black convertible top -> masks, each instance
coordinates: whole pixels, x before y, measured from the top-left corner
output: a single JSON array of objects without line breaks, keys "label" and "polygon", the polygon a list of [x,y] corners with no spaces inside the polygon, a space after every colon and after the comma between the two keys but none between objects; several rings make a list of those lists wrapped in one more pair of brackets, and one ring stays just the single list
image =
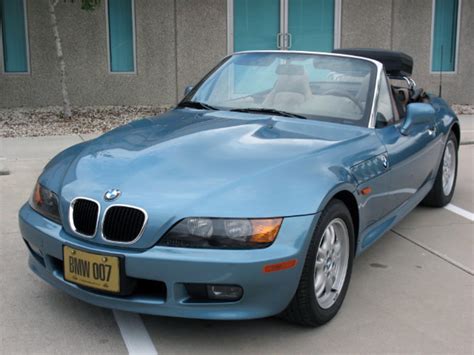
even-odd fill
[{"label": "black convertible top", "polygon": [[364,57],[376,60],[383,64],[386,72],[389,76],[410,76],[412,73],[413,65],[413,61],[412,57],[402,52],[381,49],[365,48],[342,48],[333,50],[333,53],[344,54]]}]

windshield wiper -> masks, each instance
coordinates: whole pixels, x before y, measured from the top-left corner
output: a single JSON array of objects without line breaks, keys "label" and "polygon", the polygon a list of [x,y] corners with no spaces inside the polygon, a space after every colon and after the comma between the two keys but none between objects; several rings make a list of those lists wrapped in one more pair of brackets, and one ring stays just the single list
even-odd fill
[{"label": "windshield wiper", "polygon": [[178,107],[186,107],[199,109],[212,110],[218,110],[218,109],[212,106],[202,102],[196,101],[184,101],[179,104]]},{"label": "windshield wiper", "polygon": [[296,118],[307,119],[307,117],[297,114],[284,111],[275,109],[267,108],[238,108],[236,109],[231,109],[230,111],[236,112],[257,113],[279,115],[279,116],[290,117]]}]

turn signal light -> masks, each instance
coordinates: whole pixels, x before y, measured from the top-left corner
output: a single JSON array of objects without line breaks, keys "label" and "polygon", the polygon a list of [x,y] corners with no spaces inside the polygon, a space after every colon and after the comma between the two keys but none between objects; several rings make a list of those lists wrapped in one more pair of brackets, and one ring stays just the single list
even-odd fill
[{"label": "turn signal light", "polygon": [[292,268],[296,266],[297,262],[297,259],[292,259],[290,260],[274,264],[265,265],[262,272],[267,273],[274,272]]},{"label": "turn signal light", "polygon": [[37,183],[35,186],[33,194],[33,201],[36,205],[40,205],[39,206],[43,204],[43,200],[41,194],[41,185]]},{"label": "turn signal light", "polygon": [[276,218],[274,219],[257,219],[251,220],[252,226],[252,236],[250,240],[251,242],[262,243],[272,243],[275,239],[278,234],[282,222],[282,218]]}]

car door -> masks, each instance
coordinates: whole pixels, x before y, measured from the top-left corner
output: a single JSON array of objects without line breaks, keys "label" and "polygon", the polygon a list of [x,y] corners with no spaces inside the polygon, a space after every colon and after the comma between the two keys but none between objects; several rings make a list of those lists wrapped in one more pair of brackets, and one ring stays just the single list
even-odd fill
[{"label": "car door", "polygon": [[[385,76],[381,81],[377,110],[377,115],[382,123],[376,126],[376,133],[386,148],[390,167],[390,176],[387,188],[387,197],[386,202],[390,210],[395,209],[410,198],[431,179],[435,177],[438,157],[436,146],[436,130],[434,113],[429,121],[412,126],[407,134],[402,134],[401,130],[404,120],[399,118],[387,80]],[[385,125],[383,123],[385,117]]]}]

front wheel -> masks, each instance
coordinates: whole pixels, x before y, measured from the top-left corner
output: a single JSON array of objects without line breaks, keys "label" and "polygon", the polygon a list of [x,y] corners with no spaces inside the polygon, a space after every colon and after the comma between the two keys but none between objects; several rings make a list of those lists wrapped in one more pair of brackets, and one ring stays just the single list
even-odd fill
[{"label": "front wheel", "polygon": [[423,205],[434,207],[442,207],[448,204],[451,200],[453,196],[455,188],[457,175],[458,153],[458,143],[455,134],[451,131],[445,146],[442,160],[437,173],[434,184],[431,190],[422,202]]},{"label": "front wheel", "polygon": [[286,310],[282,313],[282,317],[289,321],[308,326],[317,326],[326,323],[335,316],[342,304],[348,287],[351,274],[354,251],[354,235],[353,224],[350,213],[345,204],[338,200],[332,200],[324,210],[321,215],[310,244],[299,285],[295,295]]}]

